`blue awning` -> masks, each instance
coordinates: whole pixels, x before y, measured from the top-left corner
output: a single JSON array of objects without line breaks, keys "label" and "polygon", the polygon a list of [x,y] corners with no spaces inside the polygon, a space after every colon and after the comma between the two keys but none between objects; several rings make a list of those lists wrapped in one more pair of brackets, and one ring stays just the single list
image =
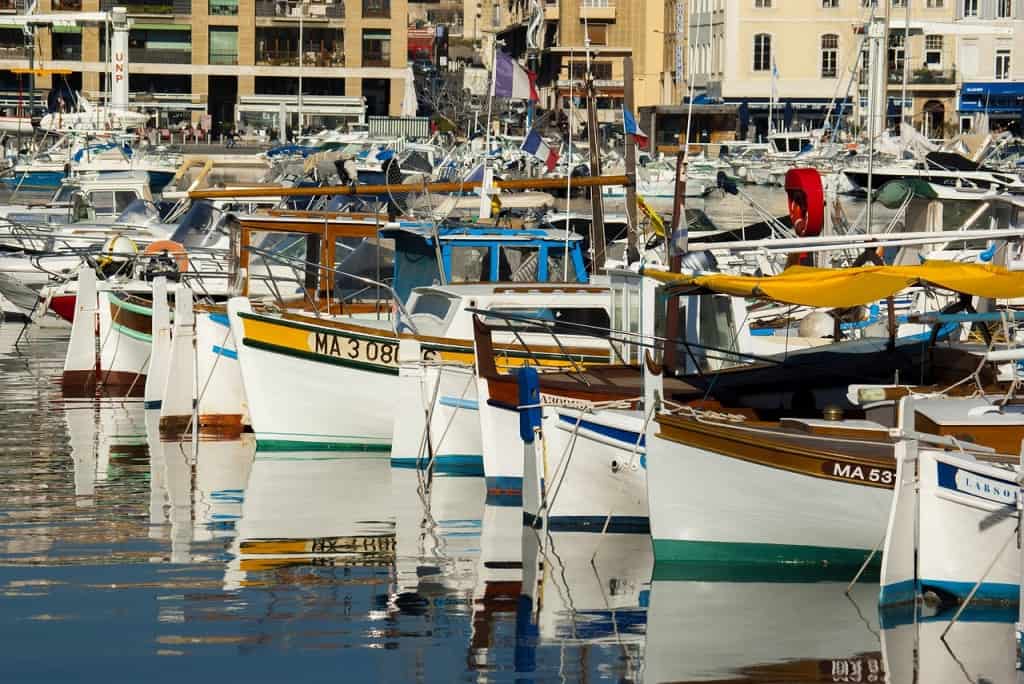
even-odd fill
[{"label": "blue awning", "polygon": [[997,81],[993,82],[967,82],[962,85],[961,92],[961,96],[1024,96],[1024,82],[1008,81]]},{"label": "blue awning", "polygon": [[958,111],[967,113],[974,112],[1019,112],[1024,106],[1024,82],[1002,81],[994,82],[974,82],[964,83],[960,92]]}]

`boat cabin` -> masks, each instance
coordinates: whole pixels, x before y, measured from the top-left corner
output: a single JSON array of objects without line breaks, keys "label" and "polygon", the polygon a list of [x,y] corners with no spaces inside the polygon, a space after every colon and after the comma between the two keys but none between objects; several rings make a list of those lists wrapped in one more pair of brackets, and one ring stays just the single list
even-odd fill
[{"label": "boat cabin", "polygon": [[431,222],[392,222],[380,231],[380,237],[394,240],[395,251],[394,272],[394,289],[400,300],[407,301],[413,288],[438,283],[474,283],[523,282],[554,283],[561,282],[588,283],[588,277],[583,258],[581,235],[564,231],[537,229],[506,229],[468,224],[443,224],[437,227]]},{"label": "boat cabin", "polygon": [[100,174],[83,174],[63,180],[48,203],[43,207],[8,212],[6,216],[10,221],[31,224],[104,223],[112,221],[133,202],[139,199],[152,201],[148,175],[144,172],[121,172]]}]

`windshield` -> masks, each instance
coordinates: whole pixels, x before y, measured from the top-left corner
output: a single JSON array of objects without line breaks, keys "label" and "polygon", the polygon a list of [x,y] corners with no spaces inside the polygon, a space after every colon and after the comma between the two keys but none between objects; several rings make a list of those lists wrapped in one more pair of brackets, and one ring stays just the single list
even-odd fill
[{"label": "windshield", "polygon": [[149,223],[151,221],[160,219],[160,215],[156,205],[152,202],[144,199],[138,198],[129,203],[127,207],[120,213],[116,219],[116,223],[133,224],[137,225]]},{"label": "windshield", "polygon": [[205,247],[209,241],[215,241],[220,237],[211,235],[212,229],[216,224],[221,214],[209,201],[200,200],[193,203],[189,209],[181,219],[177,228],[171,236],[171,240],[178,242],[187,248],[192,247]]}]

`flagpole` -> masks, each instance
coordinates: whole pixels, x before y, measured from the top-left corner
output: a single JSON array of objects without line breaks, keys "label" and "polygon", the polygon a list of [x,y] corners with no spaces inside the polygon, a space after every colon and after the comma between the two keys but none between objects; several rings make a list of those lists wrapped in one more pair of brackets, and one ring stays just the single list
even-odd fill
[{"label": "flagpole", "polygon": [[[570,49],[569,86],[569,116],[567,130],[567,157],[566,166],[567,170],[566,177],[566,224],[565,255],[568,256],[571,219],[571,188],[573,156],[572,145],[574,110],[573,82],[572,68],[574,53]],[[568,272],[569,258],[564,258],[563,263],[563,282],[568,281]]]},{"label": "flagpole", "polygon": [[497,53],[497,33],[493,33],[492,45],[491,84],[488,100],[487,115],[485,123],[486,127],[483,169],[483,183],[481,189],[480,209],[479,214],[481,218],[491,218],[491,202],[489,194],[493,178],[491,174],[490,164],[491,124],[493,102],[495,94],[497,69],[496,57]]}]

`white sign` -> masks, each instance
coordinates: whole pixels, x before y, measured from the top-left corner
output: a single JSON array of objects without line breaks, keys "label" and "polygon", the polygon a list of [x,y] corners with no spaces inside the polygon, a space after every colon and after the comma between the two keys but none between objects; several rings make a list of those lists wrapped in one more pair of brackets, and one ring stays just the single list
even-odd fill
[{"label": "white sign", "polygon": [[962,469],[958,469],[955,476],[955,482],[958,491],[970,494],[996,503],[1012,504],[1016,502],[1018,489],[1015,485],[981,476]]},{"label": "white sign", "polygon": [[464,88],[470,91],[471,95],[482,96],[487,96],[489,91],[489,75],[487,70],[482,68],[466,68],[464,71]]}]

